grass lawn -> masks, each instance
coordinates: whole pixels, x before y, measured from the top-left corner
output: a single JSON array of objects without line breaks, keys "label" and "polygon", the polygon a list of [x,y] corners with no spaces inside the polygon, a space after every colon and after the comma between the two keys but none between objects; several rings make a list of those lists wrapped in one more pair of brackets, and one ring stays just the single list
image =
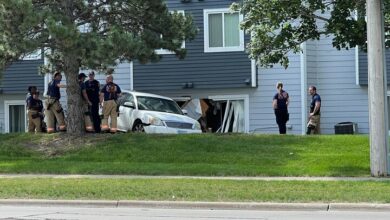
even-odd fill
[{"label": "grass lawn", "polygon": [[341,202],[360,203],[364,202],[373,203],[390,203],[390,181],[379,182],[375,181],[349,182],[347,181],[256,181],[183,179],[78,179],[30,178],[18,178],[16,179],[0,179],[0,199],[86,199],[109,200],[148,200],[171,201],[222,201],[227,202],[231,201],[240,202]]},{"label": "grass lawn", "polygon": [[[231,134],[223,135],[212,134],[190,135],[156,135],[134,134],[129,133],[112,135],[87,135],[83,137],[68,137],[63,134],[42,134],[38,135],[24,134],[12,134],[0,135],[0,173],[32,173],[55,174],[132,174],[155,175],[191,175],[214,176],[370,176],[368,136],[358,135],[350,136],[346,135],[296,136]],[[5,180],[1,180],[2,189]]]}]

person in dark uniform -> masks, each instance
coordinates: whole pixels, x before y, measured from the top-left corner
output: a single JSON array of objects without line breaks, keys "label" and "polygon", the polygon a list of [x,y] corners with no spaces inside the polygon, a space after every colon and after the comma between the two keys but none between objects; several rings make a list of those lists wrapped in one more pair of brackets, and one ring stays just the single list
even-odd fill
[{"label": "person in dark uniform", "polygon": [[278,92],[274,95],[273,100],[273,107],[276,118],[276,121],[278,125],[280,134],[286,134],[286,124],[289,119],[288,107],[289,103],[289,94],[285,91],[283,89],[283,83],[279,81],[276,85]]},{"label": "person in dark uniform", "polygon": [[89,78],[85,83],[86,90],[88,98],[91,103],[90,109],[91,117],[93,122],[94,130],[96,133],[100,133],[101,129],[100,124],[101,124],[101,120],[99,114],[99,99],[100,83],[96,80],[95,79],[95,75],[94,71],[92,71],[88,74]]},{"label": "person in dark uniform", "polygon": [[37,132],[42,132],[43,120],[44,115],[43,114],[43,103],[39,98],[39,91],[35,90],[31,91],[31,96],[27,98],[28,118],[28,132],[34,133]]},{"label": "person in dark uniform", "polygon": [[55,118],[59,124],[59,127],[60,131],[65,131],[66,129],[65,121],[64,116],[63,110],[59,101],[61,96],[60,93],[60,88],[66,88],[66,85],[62,84],[61,83],[62,76],[60,72],[56,72],[55,71],[53,80],[49,83],[48,88],[47,96],[48,96],[45,102],[46,107],[46,111],[45,111],[47,118],[47,132],[50,133],[55,132]]},{"label": "person in dark uniform", "polygon": [[84,124],[86,132],[92,132],[94,131],[92,122],[91,117],[90,107],[92,106],[92,102],[89,99],[86,90],[86,86],[84,82],[86,78],[86,76],[84,73],[80,73],[78,76],[79,84],[81,92],[81,95],[83,102],[82,106],[84,114]]},{"label": "person in dark uniform", "polygon": [[317,94],[317,91],[315,86],[310,86],[308,91],[312,98],[310,106],[309,119],[309,121],[307,127],[307,135],[314,134],[320,134],[320,116],[321,102],[321,98],[319,94]]}]

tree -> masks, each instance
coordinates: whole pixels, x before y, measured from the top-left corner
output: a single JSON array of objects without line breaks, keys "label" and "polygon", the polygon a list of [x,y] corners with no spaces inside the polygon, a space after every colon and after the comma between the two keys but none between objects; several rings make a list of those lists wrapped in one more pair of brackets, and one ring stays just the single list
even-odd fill
[{"label": "tree", "polygon": [[64,0],[60,1],[48,0],[0,0],[0,69],[4,69],[14,61],[40,48],[51,50],[46,55],[51,64],[40,69],[42,73],[52,72],[56,70],[64,72],[67,82],[67,96],[68,110],[67,125],[68,133],[82,133],[84,129],[82,124],[83,116],[81,109],[82,102],[77,77],[80,69],[93,69],[103,71],[125,60],[131,61],[136,59],[143,63],[151,61],[156,63],[161,57],[155,53],[155,49],[161,48],[171,50],[180,58],[184,58],[186,51],[181,48],[182,40],[190,40],[194,38],[197,31],[190,16],[185,16],[176,12],[169,12],[163,0]]},{"label": "tree", "polygon": [[[338,49],[344,48],[347,49],[359,46],[366,50],[367,30],[365,15],[365,0],[351,0],[347,1],[337,0],[243,0],[242,4],[234,3],[231,9],[238,10],[245,15],[241,27],[252,34],[251,42],[247,45],[251,58],[258,60],[259,64],[263,66],[271,66],[274,64],[279,63],[287,69],[289,62],[287,53],[292,52],[297,53],[301,52],[300,44],[308,40],[319,40],[321,35],[329,36],[332,35],[332,45]],[[387,34],[390,29],[390,13],[385,13],[386,22],[385,28]],[[385,12],[390,12],[390,0],[384,0],[385,6]],[[390,36],[388,33],[385,38],[390,40]],[[387,46],[390,46],[390,41],[386,41]]]},{"label": "tree", "polygon": [[[333,46],[340,50],[342,48],[348,49],[357,45],[366,50],[368,41],[369,96],[370,136],[370,146],[371,176],[384,176],[388,174],[387,157],[388,135],[386,121],[386,101],[385,96],[386,88],[383,59],[384,46],[390,46],[390,0],[351,0],[347,1],[339,0],[243,0],[243,4],[232,4],[232,10],[238,10],[245,15],[241,27],[253,35],[248,47],[251,57],[256,60],[263,66],[270,66],[279,63],[287,69],[289,62],[287,53],[291,51],[295,53],[301,52],[301,43],[310,40],[319,40],[321,35],[331,36]],[[369,25],[367,29],[366,16],[366,4],[367,6],[367,18]],[[369,27],[370,32],[366,33]]]}]

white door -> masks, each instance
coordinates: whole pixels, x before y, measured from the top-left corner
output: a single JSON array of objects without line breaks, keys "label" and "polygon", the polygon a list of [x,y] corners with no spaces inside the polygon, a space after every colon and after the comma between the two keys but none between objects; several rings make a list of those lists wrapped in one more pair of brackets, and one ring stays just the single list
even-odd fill
[{"label": "white door", "polygon": [[130,107],[123,105],[127,102],[131,102],[134,103],[134,98],[131,94],[127,93],[123,93],[119,100],[118,101],[118,105],[120,105],[119,109],[118,128],[120,130],[127,131],[132,130],[131,118],[133,114],[132,114],[134,109]]}]

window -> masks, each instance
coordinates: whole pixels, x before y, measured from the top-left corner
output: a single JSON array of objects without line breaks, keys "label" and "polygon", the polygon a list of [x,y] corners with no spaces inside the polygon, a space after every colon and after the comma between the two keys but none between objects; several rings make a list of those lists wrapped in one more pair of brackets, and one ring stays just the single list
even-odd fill
[{"label": "window", "polygon": [[[388,119],[387,117],[389,128],[390,126],[390,94],[388,91],[387,93],[387,113]],[[390,129],[388,132],[390,136]]]},{"label": "window", "polygon": [[237,12],[232,13],[229,9],[214,9],[212,10],[204,10],[204,30],[205,52],[215,52],[238,51],[244,51],[244,32],[240,29],[239,25],[243,18],[243,16]]},{"label": "window", "polygon": [[5,124],[5,132],[8,133],[22,132],[26,132],[26,109],[25,105],[26,105],[24,100],[19,100],[21,101],[5,101],[5,119],[6,117]]},{"label": "window", "polygon": [[[160,48],[162,49],[159,49],[155,50],[156,53],[161,55],[166,54],[173,54],[175,53],[166,49]],[[176,12],[184,15],[186,13],[182,10],[179,10]],[[183,40],[181,47],[181,48],[185,48],[185,41]],[[163,38],[162,34],[161,37],[162,38]]]},{"label": "window", "polygon": [[123,93],[121,97],[118,100],[118,104],[121,106],[123,106],[125,102],[133,102],[134,104],[134,98],[131,94],[127,93]]},{"label": "window", "polygon": [[177,104],[177,103],[172,100],[164,99],[156,97],[141,96],[137,96],[138,105],[138,109],[141,110],[155,111],[160,112],[164,112],[178,114],[182,115],[183,114],[180,108]]},{"label": "window", "polygon": [[32,52],[28,54],[27,54],[20,59],[24,60],[37,60],[42,59],[42,51],[41,49],[37,49],[37,50]]}]

